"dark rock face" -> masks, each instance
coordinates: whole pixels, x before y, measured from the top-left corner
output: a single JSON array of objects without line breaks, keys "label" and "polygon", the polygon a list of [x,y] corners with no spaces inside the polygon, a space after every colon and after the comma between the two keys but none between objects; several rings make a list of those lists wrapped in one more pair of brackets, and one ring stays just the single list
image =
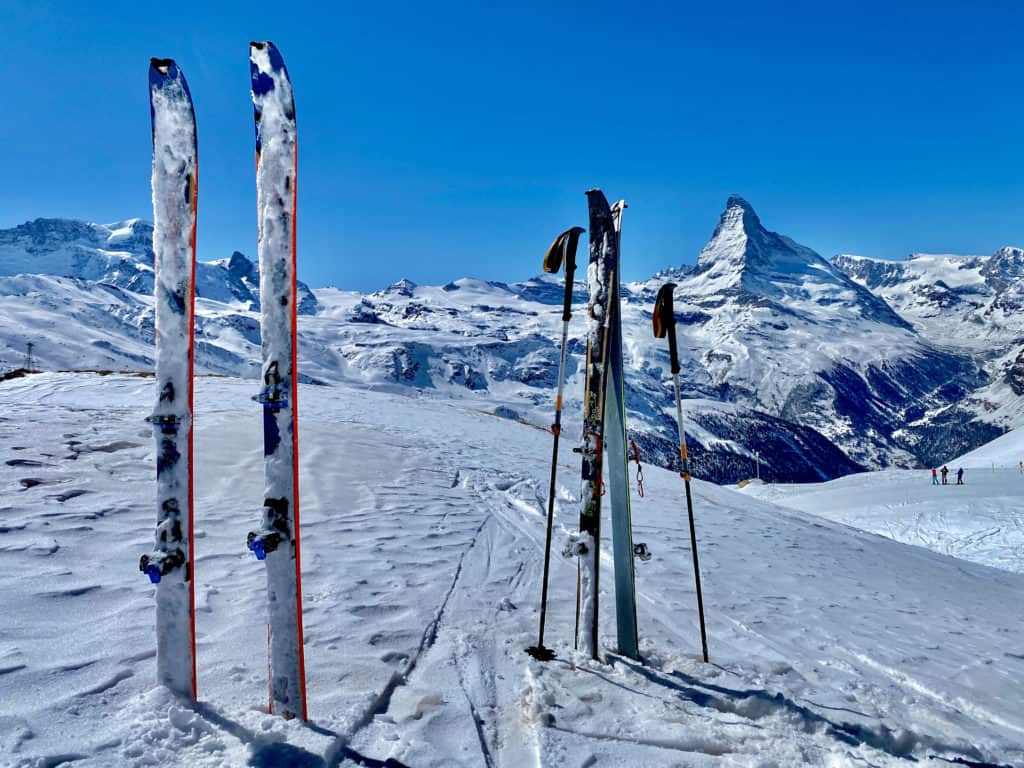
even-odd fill
[{"label": "dark rock face", "polygon": [[1024,351],[1022,351],[1015,359],[1012,365],[1006,371],[1004,379],[1010,386],[1015,395],[1024,396]]}]

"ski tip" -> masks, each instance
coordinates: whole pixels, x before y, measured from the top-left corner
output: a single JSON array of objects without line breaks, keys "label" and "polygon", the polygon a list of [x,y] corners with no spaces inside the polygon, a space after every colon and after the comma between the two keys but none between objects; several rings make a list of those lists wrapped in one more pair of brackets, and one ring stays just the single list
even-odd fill
[{"label": "ski tip", "polygon": [[286,109],[286,114],[290,119],[294,119],[294,107],[291,103],[290,80],[283,58],[275,45],[269,41],[251,41],[250,46],[250,62],[252,93],[255,101],[270,93],[283,83],[287,85],[281,98],[289,103]]},{"label": "ski tip", "polygon": [[286,71],[283,57],[278,49],[272,41],[250,41],[250,60],[263,71],[266,64],[271,71]]},{"label": "ski tip", "polygon": [[150,60],[150,68],[160,75],[166,77],[170,74],[172,68],[176,68],[176,63],[174,59],[152,57]]},{"label": "ski tip", "polygon": [[151,90],[171,89],[179,88],[190,101],[191,99],[189,89],[184,74],[174,59],[154,57],[150,59],[149,80]]},{"label": "ski tip", "polygon": [[610,213],[610,208],[606,198],[601,189],[597,188],[586,190],[586,195],[588,199],[588,204],[592,210],[596,207],[600,210],[605,209]]}]

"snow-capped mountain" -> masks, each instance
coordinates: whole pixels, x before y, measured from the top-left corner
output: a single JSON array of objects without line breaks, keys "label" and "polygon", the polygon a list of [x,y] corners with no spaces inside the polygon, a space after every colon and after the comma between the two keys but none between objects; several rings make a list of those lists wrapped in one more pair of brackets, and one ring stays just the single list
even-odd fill
[{"label": "snow-capped mountain", "polygon": [[[666,348],[650,333],[654,293],[666,279],[675,281],[687,428],[698,476],[729,481],[752,475],[759,453],[763,476],[796,480],[826,479],[867,467],[932,463],[971,449],[1010,427],[981,422],[965,398],[992,383],[973,351],[938,344],[873,285],[788,238],[766,230],[747,201],[732,196],[695,268],[674,268],[647,281],[622,285],[622,310],[631,432],[639,444],[643,461],[671,466],[675,455],[675,424]],[[364,387],[468,401],[481,410],[546,426],[550,421],[558,355],[562,293],[560,279],[542,276],[516,284],[463,279],[440,286],[418,286],[405,279],[371,295],[328,289],[304,290],[298,363],[305,382],[323,384],[344,381]],[[13,368],[23,361],[26,343],[32,341],[38,367],[144,371],[152,366],[152,227],[138,220],[108,226],[42,218],[0,234],[0,296],[0,316],[10,320],[0,330],[0,363]],[[197,267],[197,357],[201,371],[257,376],[259,354],[258,281],[255,265],[239,254]],[[581,408],[583,340],[582,310],[571,324],[566,410],[570,415]],[[1015,288],[1012,258],[986,271],[1008,302]],[[576,285],[577,306],[585,304],[585,285]],[[629,259],[628,219],[623,238],[624,258]]]},{"label": "snow-capped mountain", "polygon": [[941,254],[913,254],[901,263],[845,254],[834,257],[831,263],[855,281],[883,299],[920,332],[937,343],[983,353],[997,346],[1020,342],[1024,337],[1024,318],[1021,314],[1024,302],[1024,249],[1005,247],[988,256],[961,256]]},{"label": "snow-capped mountain", "polygon": [[[703,249],[694,270],[669,274],[679,284],[675,294],[684,324],[682,336],[689,350],[686,378],[708,396],[756,407],[785,420],[812,427],[832,440],[857,462],[873,467],[936,461],[949,450],[947,430],[924,416],[932,412],[943,412],[986,381],[983,373],[970,355],[932,345],[885,302],[810,249],[764,228],[750,204],[736,196],[730,198],[709,243]],[[957,432],[970,444],[976,439],[970,413],[956,419]]]},{"label": "snow-capped mountain", "polygon": [[981,364],[989,380],[987,385],[973,392],[963,403],[983,423],[990,423],[1001,429],[1022,424],[1022,397],[1024,390],[1024,249],[1005,247],[988,256],[962,256],[946,254],[913,254],[901,263],[851,255],[838,255],[831,262],[858,283],[882,298],[913,325],[920,335],[935,344],[970,355]]},{"label": "snow-capped mountain", "polygon": [[[0,276],[43,275],[72,278],[114,286],[136,293],[152,294],[153,288],[153,225],[138,218],[107,225],[63,219],[41,218],[10,229],[0,231]],[[229,258],[197,264],[196,291],[199,296],[259,310],[259,280],[256,264],[236,250]],[[305,283],[299,283],[299,310],[302,315],[316,312],[316,299]]]}]

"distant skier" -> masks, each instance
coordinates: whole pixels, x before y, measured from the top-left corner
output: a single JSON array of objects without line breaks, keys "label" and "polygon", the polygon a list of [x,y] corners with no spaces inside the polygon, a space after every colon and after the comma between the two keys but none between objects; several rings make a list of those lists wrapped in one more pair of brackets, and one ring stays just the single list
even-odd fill
[{"label": "distant skier", "polygon": [[944,465],[941,469],[942,485],[946,485],[948,484],[947,480],[947,476],[949,471],[947,466]]},{"label": "distant skier", "polygon": [[964,471],[962,467],[957,469],[957,485],[964,485],[963,479]]},{"label": "distant skier", "polygon": [[1024,461],[1020,461],[1019,464],[1019,470],[1021,474],[1024,474]]},{"label": "distant skier", "polygon": [[939,484],[937,476],[937,469],[932,467],[931,471],[932,485],[935,485]]}]

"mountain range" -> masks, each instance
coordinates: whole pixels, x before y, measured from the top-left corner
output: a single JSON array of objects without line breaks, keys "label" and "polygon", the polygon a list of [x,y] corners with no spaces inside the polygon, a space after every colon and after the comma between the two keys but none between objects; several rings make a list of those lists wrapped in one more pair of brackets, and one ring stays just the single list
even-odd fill
[{"label": "mountain range", "polygon": [[[645,281],[623,283],[621,296],[630,429],[643,461],[671,467],[675,459],[675,418],[667,351],[650,333],[654,296],[664,281],[675,283],[686,426],[697,477],[728,482],[760,472],[763,478],[796,481],[827,479],[863,469],[941,464],[1024,422],[1024,320],[1018,320],[1024,297],[1024,251],[1007,247],[990,256],[913,255],[903,263],[842,254],[828,261],[807,247],[765,228],[749,202],[732,196],[694,266],[671,268]],[[552,416],[563,290],[559,278],[543,275],[522,282],[498,283],[465,278],[440,286],[418,286],[405,279],[370,295],[300,284],[299,369],[304,383],[327,386],[340,381],[422,397],[441,397],[492,414],[546,427]],[[153,362],[152,225],[137,219],[104,226],[66,219],[38,219],[0,233],[0,369],[20,367],[31,341],[36,367],[45,369],[148,370]],[[254,263],[238,251],[227,258],[197,265],[197,363],[201,372],[254,378],[259,372],[258,274]],[[585,284],[579,283],[574,294],[579,309],[571,326],[566,394],[567,433],[572,435],[582,395]],[[624,258],[629,259],[628,218],[623,237]]]}]

